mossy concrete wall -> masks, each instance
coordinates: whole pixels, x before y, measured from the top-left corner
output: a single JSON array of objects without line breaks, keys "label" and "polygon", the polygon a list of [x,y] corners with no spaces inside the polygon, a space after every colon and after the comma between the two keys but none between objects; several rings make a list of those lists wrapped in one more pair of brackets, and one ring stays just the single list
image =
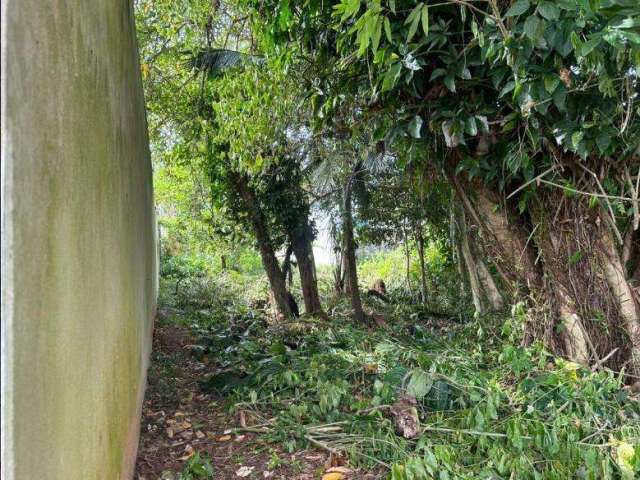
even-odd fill
[{"label": "mossy concrete wall", "polygon": [[157,271],[151,173],[143,98],[136,47],[132,6],[128,0],[2,0],[2,132],[2,480],[75,480],[131,478],[136,453],[140,408],[143,395],[157,288]]}]

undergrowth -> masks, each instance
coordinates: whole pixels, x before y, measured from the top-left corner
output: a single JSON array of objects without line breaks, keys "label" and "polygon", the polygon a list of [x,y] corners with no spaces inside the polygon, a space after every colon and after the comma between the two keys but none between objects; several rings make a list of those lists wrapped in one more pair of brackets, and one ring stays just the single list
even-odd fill
[{"label": "undergrowth", "polygon": [[[552,356],[539,344],[524,349],[519,342],[524,309],[517,305],[510,314],[493,317],[431,317],[418,307],[404,304],[373,304],[368,307],[384,314],[386,326],[373,328],[352,323],[346,300],[325,298],[328,319],[303,318],[291,323],[272,324],[258,300],[263,288],[252,282],[239,286],[226,276],[211,281],[209,293],[203,297],[199,280],[188,285],[186,292],[175,294],[175,283],[165,281],[164,301],[173,302],[197,339],[192,354],[208,360],[208,372],[202,376],[201,388],[224,398],[229,409],[241,414],[246,423],[238,429],[256,432],[292,451],[312,446],[345,456],[353,467],[371,468],[382,465],[392,480],[431,479],[582,479],[634,478],[640,474],[640,404],[618,374],[606,370],[592,371]],[[393,407],[399,398],[414,397],[422,431],[417,438],[404,438],[394,427]],[[246,286],[252,284],[255,291],[249,295]]]}]

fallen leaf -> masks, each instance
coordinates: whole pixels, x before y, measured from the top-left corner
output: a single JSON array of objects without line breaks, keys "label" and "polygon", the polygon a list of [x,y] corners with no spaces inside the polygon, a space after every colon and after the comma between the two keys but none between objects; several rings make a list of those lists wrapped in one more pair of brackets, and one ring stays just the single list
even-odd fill
[{"label": "fallen leaf", "polygon": [[322,476],[322,480],[342,480],[345,476],[341,473],[337,472],[333,472],[331,473],[327,473]]},{"label": "fallen leaf", "polygon": [[347,474],[351,473],[352,470],[346,467],[341,466],[337,466],[335,467],[331,467],[326,470],[326,473],[338,473]]},{"label": "fallen leaf", "polygon": [[246,466],[242,466],[235,472],[238,477],[247,477],[252,474],[253,471],[255,467],[251,466],[252,467]]},{"label": "fallen leaf", "polygon": [[224,435],[220,437],[219,436],[218,441],[222,442],[229,441],[231,439],[231,435]]},{"label": "fallen leaf", "polygon": [[199,439],[201,439],[205,437],[205,434],[201,431],[197,430],[199,431],[196,431],[196,437]]},{"label": "fallen leaf", "polygon": [[237,442],[244,440],[245,436],[246,435],[238,435],[235,439],[235,441],[239,441]]}]

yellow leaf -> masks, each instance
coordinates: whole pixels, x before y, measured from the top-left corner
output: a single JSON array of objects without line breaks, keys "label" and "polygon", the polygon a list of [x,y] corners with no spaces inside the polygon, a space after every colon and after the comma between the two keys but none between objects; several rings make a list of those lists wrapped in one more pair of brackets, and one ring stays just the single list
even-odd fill
[{"label": "yellow leaf", "polygon": [[333,472],[331,473],[327,473],[323,475],[322,480],[340,480],[344,479],[344,475],[341,473],[337,472]]},{"label": "yellow leaf", "polygon": [[226,435],[219,437],[218,440],[219,441],[221,442],[228,441],[231,439],[231,435]]},{"label": "yellow leaf", "polygon": [[[623,478],[633,478],[633,463],[632,463],[635,453],[634,446],[624,441],[619,441],[621,442],[617,442],[616,454],[617,452],[617,462],[623,474]],[[631,474],[631,477],[628,475]]]}]

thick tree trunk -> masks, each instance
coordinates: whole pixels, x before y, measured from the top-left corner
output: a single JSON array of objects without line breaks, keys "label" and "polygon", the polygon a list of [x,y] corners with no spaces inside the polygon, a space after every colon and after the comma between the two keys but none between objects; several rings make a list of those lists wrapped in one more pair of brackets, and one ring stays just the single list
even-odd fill
[{"label": "thick tree trunk", "polygon": [[263,213],[253,192],[249,186],[246,177],[236,173],[233,177],[234,182],[243,201],[245,210],[248,215],[259,249],[262,261],[274,298],[278,312],[284,317],[288,318],[292,316],[292,312],[289,303],[288,293],[286,288],[285,279],[276,256],[269,233],[266,220]]},{"label": "thick tree trunk", "polygon": [[350,176],[345,185],[343,191],[343,206],[342,210],[343,216],[343,227],[345,270],[345,282],[349,287],[349,293],[354,314],[356,320],[364,323],[365,317],[361,301],[360,293],[358,285],[355,246],[353,230],[352,203],[352,188],[353,176]]},{"label": "thick tree trunk", "polygon": [[[640,371],[640,311],[637,295],[628,277],[635,269],[633,238],[627,237],[620,253],[610,230],[610,212],[590,207],[587,199],[580,195],[570,197],[560,190],[540,187],[535,198],[529,200],[525,220],[531,220],[531,225],[511,212],[509,202],[502,199],[480,182],[466,182],[447,173],[469,216],[482,231],[486,249],[507,284],[514,281],[526,287],[532,309],[525,324],[525,339],[542,340],[554,351],[582,364],[599,364],[606,356],[608,365],[615,369],[625,368],[637,375]],[[475,265],[480,277],[484,277],[482,266]]]},{"label": "thick tree trunk", "polygon": [[602,233],[599,242],[599,250],[600,258],[604,268],[605,277],[614,297],[617,301],[619,313],[624,323],[625,329],[629,337],[630,345],[630,360],[631,370],[636,374],[640,373],[640,319],[638,307],[635,296],[629,283],[625,275],[624,267],[617,252],[610,231],[602,225],[601,229]]},{"label": "thick tree trunk", "polygon": [[320,299],[318,291],[312,247],[309,235],[300,235],[292,241],[293,250],[297,260],[301,283],[302,292],[305,305],[305,312],[308,314],[316,314],[322,311]]}]

